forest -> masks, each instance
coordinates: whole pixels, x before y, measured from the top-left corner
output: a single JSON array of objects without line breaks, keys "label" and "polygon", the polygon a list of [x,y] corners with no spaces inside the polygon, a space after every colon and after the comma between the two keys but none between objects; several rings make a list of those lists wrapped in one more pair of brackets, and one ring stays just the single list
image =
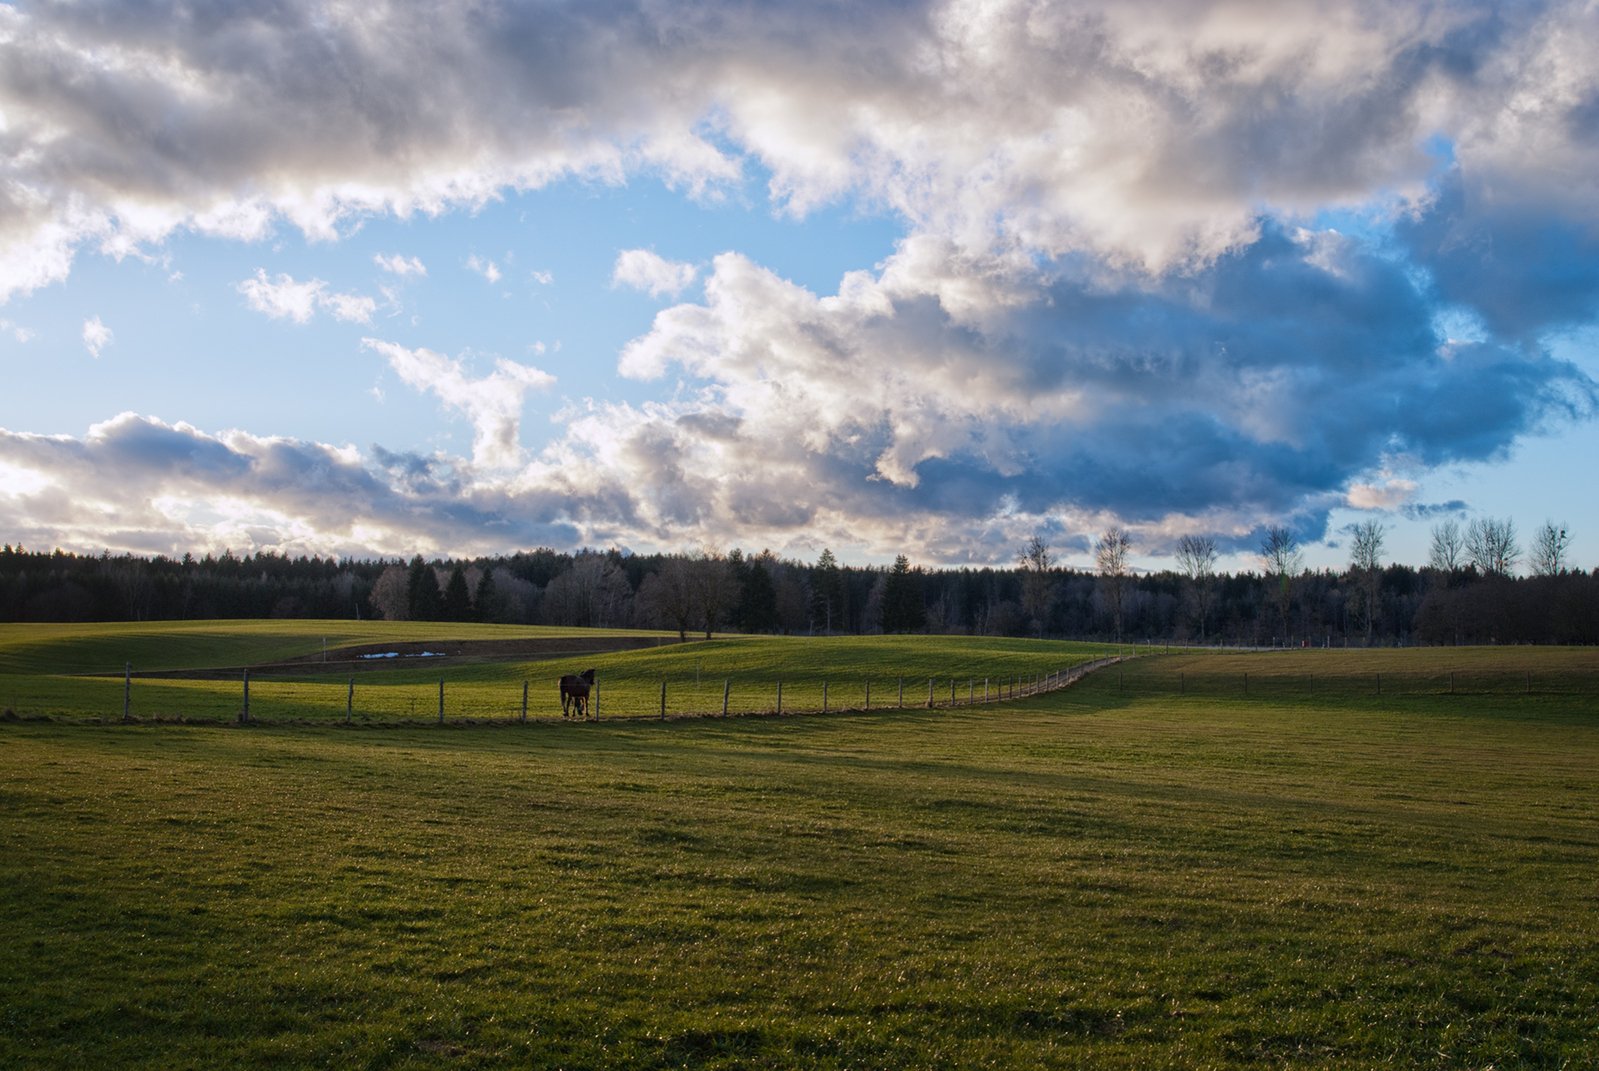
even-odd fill
[{"label": "forest", "polygon": [[725,631],[804,634],[923,632],[1258,646],[1343,646],[1526,643],[1599,644],[1599,575],[1556,565],[1516,577],[1505,559],[1478,562],[1466,553],[1438,555],[1425,568],[1384,562],[1359,550],[1345,571],[1301,569],[1292,537],[1274,528],[1262,543],[1260,572],[1216,573],[1214,544],[1198,539],[1179,548],[1179,570],[1133,573],[1126,567],[1126,533],[1111,528],[1096,544],[1097,572],[1060,567],[1037,536],[1008,568],[920,569],[901,556],[890,567],[842,565],[829,550],[810,563],[761,553],[631,554],[619,550],[564,552],[546,548],[472,560],[335,559],[262,553],[169,557],[34,551],[7,544],[0,552],[0,619],[11,622],[271,618],[368,618],[670,629],[685,635]]}]

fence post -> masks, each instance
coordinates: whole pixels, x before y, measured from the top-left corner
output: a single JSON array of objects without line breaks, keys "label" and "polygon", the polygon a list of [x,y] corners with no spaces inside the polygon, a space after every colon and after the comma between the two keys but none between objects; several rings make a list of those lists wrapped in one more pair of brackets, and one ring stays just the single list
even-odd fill
[{"label": "fence post", "polygon": [[1455,691],[1454,681],[1455,675],[1452,670],[1449,675],[1449,694],[1453,695]]},{"label": "fence post", "polygon": [[868,677],[865,681],[865,690],[864,709],[868,711],[870,710],[870,702],[871,698],[870,687],[870,678]]},{"label": "fence post", "polygon": [[929,680],[929,687],[928,692],[927,707],[931,709],[934,705],[934,693],[935,679],[930,677]]},{"label": "fence post", "polygon": [[667,682],[663,676],[660,687],[660,717],[663,721],[666,716],[667,688]]},{"label": "fence post", "polygon": [[248,723],[250,719],[249,708],[249,670],[243,671],[243,705],[241,710],[240,719],[241,724]]},{"label": "fence post", "polygon": [[900,677],[898,680],[898,707],[903,709],[904,701],[904,678]]},{"label": "fence post", "polygon": [[782,683],[779,679],[777,682],[776,703],[776,711],[780,716],[782,712]]},{"label": "fence post", "polygon": [[591,719],[597,721],[600,719],[600,689],[597,681],[592,687],[592,711]]},{"label": "fence post", "polygon": [[952,675],[950,686],[950,703],[951,707],[955,706],[957,701],[956,686],[956,682]]},{"label": "fence post", "polygon": [[349,678],[347,694],[347,701],[346,724],[350,724],[353,716],[353,699],[355,683],[354,676]]},{"label": "fence post", "polygon": [[824,679],[822,687],[822,713],[828,713],[828,682]]},{"label": "fence post", "polygon": [[724,691],[722,703],[722,716],[727,716],[729,707],[730,685],[730,679],[724,679]]},{"label": "fence post", "polygon": [[438,694],[438,721],[441,726],[444,722],[444,701],[445,681],[441,676],[439,683]]},{"label": "fence post", "polygon": [[985,693],[984,703],[987,704],[990,700],[990,678],[985,678]]},{"label": "fence post", "polygon": [[525,723],[527,716],[529,685],[528,681],[524,679],[522,691],[521,713],[520,720]]},{"label": "fence post", "polygon": [[125,677],[124,706],[122,720],[127,723],[130,719],[131,699],[131,662],[125,662]]},{"label": "fence post", "polygon": [[969,677],[968,700],[968,705],[973,705],[975,702],[975,684],[973,679]]}]

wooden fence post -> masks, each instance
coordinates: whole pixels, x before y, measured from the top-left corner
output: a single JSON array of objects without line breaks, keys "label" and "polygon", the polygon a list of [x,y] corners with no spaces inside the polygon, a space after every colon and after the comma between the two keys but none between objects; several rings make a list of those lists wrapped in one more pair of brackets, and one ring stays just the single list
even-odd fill
[{"label": "wooden fence post", "polygon": [[131,716],[131,662],[125,662],[125,678],[124,705],[122,719],[125,723],[129,721]]},{"label": "wooden fence post", "polygon": [[520,720],[525,723],[527,716],[528,699],[529,689],[529,682],[524,679],[522,690],[521,713]]},{"label": "wooden fence post", "polygon": [[865,694],[864,705],[864,710],[870,711],[871,693],[870,689],[871,685],[870,678],[866,678],[864,689]]},{"label": "wooden fence post", "polygon": [[930,677],[929,682],[927,705],[928,709],[934,707],[934,691],[935,679]]},{"label": "wooden fence post", "polygon": [[727,716],[729,708],[730,686],[730,679],[724,679],[724,691],[722,703],[722,716]]},{"label": "wooden fence post", "polygon": [[822,713],[828,713],[828,682],[824,679],[822,687]]},{"label": "wooden fence post", "polygon": [[248,723],[250,719],[249,708],[249,671],[245,670],[243,674],[243,704],[240,715],[240,720],[241,724]]},{"label": "wooden fence post", "polygon": [[984,703],[987,704],[990,700],[990,679],[985,677],[985,694]]},{"label": "wooden fence post", "polygon": [[898,707],[903,709],[904,701],[904,678],[900,677],[898,680]]},{"label": "wooden fence post", "polygon": [[782,711],[782,683],[780,679],[777,681],[776,702],[776,713],[781,715]]},{"label": "wooden fence post", "polygon": [[956,686],[956,682],[952,675],[950,683],[950,703],[951,707],[955,706],[957,701]]},{"label": "wooden fence post", "polygon": [[968,697],[968,705],[973,705],[975,702],[975,684],[974,679],[969,678]]},{"label": "wooden fence post", "polygon": [[442,677],[439,682],[438,693],[438,721],[441,726],[444,722],[444,702],[445,682]]},{"label": "wooden fence post", "polygon": [[600,717],[600,689],[597,681],[592,687],[592,709],[591,720],[599,721]]},{"label": "wooden fence post", "polygon": [[348,680],[347,700],[346,723],[347,725],[351,723],[353,715],[353,698],[355,687],[355,680],[353,676]]},{"label": "wooden fence post", "polygon": [[663,676],[660,686],[660,717],[663,721],[666,716],[667,688],[667,682]]}]

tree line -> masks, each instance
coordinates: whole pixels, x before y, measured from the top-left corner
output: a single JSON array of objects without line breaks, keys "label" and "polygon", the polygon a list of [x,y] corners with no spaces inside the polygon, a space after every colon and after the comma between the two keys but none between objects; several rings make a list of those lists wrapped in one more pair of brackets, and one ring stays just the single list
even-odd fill
[{"label": "tree line", "polygon": [[1010,567],[924,569],[901,555],[889,567],[844,565],[827,549],[812,563],[760,553],[629,554],[618,550],[562,552],[546,548],[476,559],[341,559],[261,553],[171,557],[33,551],[7,545],[0,552],[0,620],[17,622],[247,618],[365,618],[672,629],[684,637],[723,630],[762,633],[928,632],[1264,646],[1493,643],[1599,643],[1599,575],[1571,568],[1567,530],[1551,523],[1536,531],[1524,551],[1511,522],[1485,518],[1463,527],[1453,520],[1435,526],[1429,561],[1420,567],[1385,561],[1383,526],[1374,521],[1355,527],[1347,569],[1308,570],[1295,535],[1285,527],[1269,527],[1257,550],[1258,570],[1218,573],[1216,544],[1206,537],[1185,536],[1177,546],[1176,568],[1147,573],[1132,570],[1133,536],[1120,526],[1107,529],[1094,543],[1095,569],[1063,568],[1041,534],[1026,542]]}]

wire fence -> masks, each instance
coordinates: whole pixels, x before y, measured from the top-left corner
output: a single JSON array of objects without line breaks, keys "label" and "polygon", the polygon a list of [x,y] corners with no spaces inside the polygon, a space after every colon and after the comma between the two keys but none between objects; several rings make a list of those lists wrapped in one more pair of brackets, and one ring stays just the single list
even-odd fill
[{"label": "wire fence", "polygon": [[336,682],[293,680],[244,673],[236,682],[138,676],[130,664],[121,678],[78,678],[70,695],[56,685],[40,685],[35,692],[11,678],[12,696],[3,701],[12,717],[45,717],[99,721],[157,721],[258,724],[403,725],[501,722],[662,720],[727,716],[789,715],[967,707],[1024,699],[1070,686],[1094,670],[1122,659],[1106,658],[1030,672],[985,675],[757,678],[747,676],[713,679],[704,675],[646,678],[636,676],[597,680],[584,706],[563,713],[557,682],[551,679],[510,681],[441,675],[426,682],[382,683],[357,675]]}]

